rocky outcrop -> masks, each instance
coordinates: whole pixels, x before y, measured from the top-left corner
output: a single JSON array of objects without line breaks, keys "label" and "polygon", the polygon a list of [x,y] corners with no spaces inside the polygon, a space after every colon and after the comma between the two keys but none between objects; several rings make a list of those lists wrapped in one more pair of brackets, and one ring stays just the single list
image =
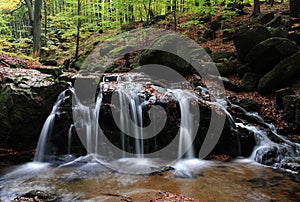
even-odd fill
[{"label": "rocky outcrop", "polygon": [[258,87],[258,92],[262,94],[271,93],[272,93],[281,88],[286,86],[297,78],[299,78],[300,72],[300,53],[297,53],[283,60],[279,63],[269,72],[262,77],[259,82]]},{"label": "rocky outcrop", "polygon": [[233,39],[239,58],[243,61],[244,61],[247,55],[251,50],[254,47],[261,42],[267,39],[271,36],[267,28],[263,26],[258,24],[256,25],[251,25],[247,24],[249,25],[244,25],[240,27],[236,30],[234,34]]},{"label": "rocky outcrop", "polygon": [[251,65],[253,72],[258,73],[265,73],[269,71],[278,63],[283,59],[284,59],[294,54],[299,50],[297,46],[292,42],[288,39],[284,38],[280,38],[274,37],[261,42],[252,49],[246,57],[245,60],[247,62]]},{"label": "rocky outcrop", "polygon": [[0,138],[0,143],[1,147],[12,148],[15,150],[27,150],[35,148],[43,124],[49,114],[56,99],[62,90],[67,88],[69,86],[64,82],[56,82],[51,75],[43,74],[36,70],[20,69],[1,68],[1,72],[4,76],[2,87],[0,91]]}]

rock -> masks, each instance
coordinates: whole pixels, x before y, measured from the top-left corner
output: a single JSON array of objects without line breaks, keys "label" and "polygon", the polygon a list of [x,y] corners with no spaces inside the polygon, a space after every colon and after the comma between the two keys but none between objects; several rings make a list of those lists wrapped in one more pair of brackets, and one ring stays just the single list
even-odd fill
[{"label": "rock", "polygon": [[62,200],[57,195],[53,194],[40,190],[33,190],[31,191],[26,193],[22,195],[15,198],[14,199],[13,201],[16,202],[24,202],[28,201],[37,202],[44,202],[48,201],[55,202],[62,202]]},{"label": "rock", "polygon": [[224,9],[236,12],[239,16],[248,14],[244,11],[244,9],[245,5],[243,3],[236,2],[232,3],[228,3],[226,8]]},{"label": "rock", "polygon": [[217,38],[216,37],[216,36],[214,31],[210,29],[208,29],[204,32],[203,37],[204,39],[208,39],[209,40]]},{"label": "rock", "polygon": [[[193,57],[190,49],[189,48],[182,45],[182,39],[178,39],[178,35],[176,35],[169,34],[163,37],[162,37],[154,43],[151,47],[151,49],[148,49],[144,51],[139,55],[135,58],[135,61],[133,66],[137,66],[136,67],[145,65],[150,64],[157,64],[172,68],[179,73],[183,75],[192,74],[194,70],[191,65],[191,64],[186,61],[177,55],[182,55],[182,53],[176,53],[174,54],[169,52],[165,52],[161,50],[157,50],[156,46],[157,47],[161,48],[160,49],[177,51],[178,50],[183,51],[183,49],[185,49],[184,51],[192,57]],[[199,54],[198,50],[195,54]],[[204,53],[204,51],[200,53],[200,54]]]},{"label": "rock", "polygon": [[286,158],[282,159],[279,165],[280,168],[289,169],[287,170],[298,171],[299,173],[300,169],[300,158],[298,157],[288,157],[290,158]]},{"label": "rock", "polygon": [[283,97],[287,95],[294,95],[294,93],[292,89],[290,88],[282,88],[284,89],[277,90],[275,95],[276,99],[276,107],[279,111],[280,110],[284,109],[283,102]]},{"label": "rock", "polygon": [[199,22],[204,23],[206,23],[210,21],[211,20],[211,16],[207,15],[204,16],[199,18]]},{"label": "rock", "polygon": [[214,31],[216,31],[220,29],[221,28],[221,24],[219,20],[215,20],[211,22],[210,29]]},{"label": "rock", "polygon": [[279,89],[286,86],[291,82],[297,78],[299,78],[300,72],[300,53],[297,53],[283,60],[278,64],[269,72],[260,79],[258,86],[258,92],[262,94],[270,93],[274,92]]},{"label": "rock", "polygon": [[295,53],[299,50],[297,46],[292,42],[289,40],[290,39],[273,37],[261,42],[252,49],[246,57],[245,60],[247,63],[248,61],[251,66],[253,71],[257,73],[265,73],[269,71],[279,62],[283,59],[290,56]]},{"label": "rock", "polygon": [[251,25],[247,24],[249,25],[244,25],[238,28],[235,32],[233,36],[233,40],[239,57],[242,61],[244,61],[246,56],[251,50],[254,47],[261,42],[269,38],[270,38],[270,34],[268,30],[264,26],[260,25]]},{"label": "rock", "polygon": [[224,51],[219,51],[221,52],[216,52],[211,55],[213,56],[211,56],[213,61],[216,62],[223,62],[234,58],[235,56],[236,55],[232,52]]},{"label": "rock", "polygon": [[233,40],[234,30],[230,29],[224,29],[223,32],[222,36],[222,40],[223,42],[227,42]]},{"label": "rock", "polygon": [[57,61],[56,60],[46,59],[40,59],[40,63],[46,66],[57,66]]},{"label": "rock", "polygon": [[238,103],[241,107],[248,111],[255,112],[260,112],[260,108],[261,108],[257,101],[253,99],[246,98],[242,98],[244,99],[241,99]]},{"label": "rock", "polygon": [[281,15],[280,15],[276,17],[266,24],[267,27],[276,28],[280,26],[281,24],[282,19]]},{"label": "rock", "polygon": [[230,91],[237,92],[243,92],[243,91],[239,85],[238,85],[234,82],[225,77],[221,77],[221,81],[223,82],[225,89]]},{"label": "rock", "polygon": [[249,73],[247,72],[251,72],[251,67],[248,65],[243,65],[245,64],[241,65],[237,68],[237,74],[239,78],[243,78],[244,74]]},{"label": "rock", "polygon": [[59,77],[62,73],[62,69],[59,67],[51,66],[53,67],[47,66],[41,66],[35,69],[37,70],[44,74],[48,74],[54,76],[55,78]]},{"label": "rock", "polygon": [[221,76],[225,76],[232,75],[235,71],[235,70],[234,66],[230,63],[216,63],[217,68]]},{"label": "rock", "polygon": [[270,12],[270,13],[263,14],[259,17],[258,21],[262,24],[266,24],[272,20],[274,19],[274,12]]},{"label": "rock", "polygon": [[205,53],[211,54],[212,52],[212,50],[208,47],[206,47],[203,49],[207,52]]},{"label": "rock", "polygon": [[298,99],[296,103],[296,107],[295,118],[295,127],[298,132],[300,132],[300,99]]},{"label": "rock", "polygon": [[282,27],[276,27],[278,28],[271,29],[271,36],[274,37],[287,38],[288,36],[288,32],[284,29],[280,28]]},{"label": "rock", "polygon": [[40,132],[41,128],[50,112],[55,101],[62,90],[68,88],[68,85],[64,82],[56,82],[51,75],[42,74],[38,71],[25,69],[10,69],[6,75],[5,73],[6,82],[0,92],[0,129],[1,127],[0,136],[0,147],[12,148],[15,150],[20,151],[29,150],[35,148]]},{"label": "rock", "polygon": [[296,95],[287,95],[282,98],[284,110],[285,112],[285,119],[290,123],[295,123],[296,106],[298,101],[299,101],[300,97]]},{"label": "rock", "polygon": [[257,74],[253,73],[245,73],[242,79],[242,86],[245,90],[250,91],[256,90],[259,79],[259,76]]}]

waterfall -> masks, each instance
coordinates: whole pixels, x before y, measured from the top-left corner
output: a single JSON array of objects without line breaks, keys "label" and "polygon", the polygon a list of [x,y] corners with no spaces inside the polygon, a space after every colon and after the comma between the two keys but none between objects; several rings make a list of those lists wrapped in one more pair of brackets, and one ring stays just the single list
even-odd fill
[{"label": "waterfall", "polygon": [[[198,133],[200,119],[196,116],[199,111],[199,103],[225,114],[229,125],[236,136],[238,150],[242,155],[241,140],[241,129],[246,130],[253,134],[256,142],[256,146],[253,151],[250,159],[260,163],[274,166],[286,157],[299,157],[300,151],[300,145],[291,141],[277,133],[276,128],[272,125],[267,123],[256,113],[249,112],[237,105],[229,103],[224,99],[218,99],[205,88],[200,86],[196,88],[199,92],[198,94],[190,89],[172,89],[164,88],[160,86],[145,82],[145,76],[130,74],[128,75],[105,77],[99,85],[100,90],[95,101],[89,106],[82,103],[77,96],[74,88],[69,89],[73,95],[73,116],[77,117],[76,121],[70,126],[68,134],[68,153],[71,154],[72,138],[72,133],[74,128],[83,135],[86,148],[89,153],[94,160],[102,156],[113,155],[111,151],[106,151],[112,148],[104,145],[108,142],[103,143],[102,134],[99,130],[99,120],[107,118],[105,117],[100,117],[101,105],[106,104],[113,106],[114,110],[111,107],[113,118],[118,128],[111,128],[118,134],[111,134],[116,139],[115,135],[119,135],[118,146],[122,153],[116,155],[117,159],[126,159],[135,157],[142,162],[141,158],[149,157],[147,152],[159,150],[161,146],[157,141],[156,136],[150,141],[153,147],[149,150],[147,129],[149,122],[149,109],[158,103],[168,104],[172,100],[172,109],[176,113],[180,113],[180,119],[178,125],[178,144],[176,149],[172,150],[176,156],[177,151],[177,159],[189,159],[198,158],[194,151],[199,148],[193,148],[194,144],[195,135],[203,135]],[[35,156],[33,161],[45,161],[45,156],[47,145],[55,120],[55,116],[61,113],[59,109],[61,104],[66,98],[65,90],[59,96],[50,114],[46,120],[39,139]],[[156,127],[161,119],[159,114],[154,114],[150,121]],[[103,102],[103,95],[112,93],[111,103]],[[250,120],[255,120],[255,124],[248,123],[244,117],[250,117]],[[236,112],[243,114],[242,118],[236,118]],[[141,81],[136,82],[137,76]]]},{"label": "waterfall", "polygon": [[75,124],[71,124],[68,131],[68,154],[71,154],[72,138],[72,136],[74,125]]},{"label": "waterfall", "polygon": [[55,117],[57,114],[58,116],[60,112],[59,108],[61,104],[66,98],[66,91],[68,90],[64,90],[58,97],[54,105],[50,114],[47,118],[43,126],[36,149],[36,152],[34,157],[34,161],[41,162],[45,160],[45,153],[47,141],[49,138],[52,132],[53,126],[55,121]]},{"label": "waterfall", "polygon": [[138,84],[134,89],[132,85],[122,83],[117,86],[117,90],[119,98],[117,100],[119,101],[118,106],[119,115],[118,119],[120,123],[119,124],[119,128],[121,132],[121,141],[123,153],[122,157],[126,157],[125,151],[127,147],[125,143],[125,134],[132,136],[135,138],[134,152],[138,158],[144,158],[144,144],[143,137],[144,139],[143,130],[143,103],[138,92],[142,88]]},{"label": "waterfall", "polygon": [[[181,120],[179,135],[178,155],[178,159],[182,158],[185,155],[185,158],[190,159],[195,158],[194,151],[193,147],[192,146],[193,141],[192,134],[197,131],[194,131],[195,127],[193,113],[191,113],[192,107],[191,105],[192,99],[196,97],[189,92],[190,91],[180,89],[177,89],[173,90],[168,90],[173,93],[180,106]],[[186,152],[186,154],[183,148],[188,148]]]}]

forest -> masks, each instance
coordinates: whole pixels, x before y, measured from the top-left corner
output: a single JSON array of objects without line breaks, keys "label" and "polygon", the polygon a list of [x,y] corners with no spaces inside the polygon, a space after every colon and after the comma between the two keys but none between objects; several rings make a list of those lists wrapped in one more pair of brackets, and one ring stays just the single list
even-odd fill
[{"label": "forest", "polygon": [[300,165],[300,0],[0,0],[0,201],[152,201],[299,201]]}]

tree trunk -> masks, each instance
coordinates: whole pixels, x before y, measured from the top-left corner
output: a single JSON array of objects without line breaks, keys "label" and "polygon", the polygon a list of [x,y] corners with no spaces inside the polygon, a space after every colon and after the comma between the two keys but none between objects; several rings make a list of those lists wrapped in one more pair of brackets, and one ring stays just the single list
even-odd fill
[{"label": "tree trunk", "polygon": [[32,4],[31,0],[25,0],[26,5],[28,10],[28,14],[31,28],[30,34],[33,35],[33,19],[34,21],[33,12]]},{"label": "tree trunk", "polygon": [[45,37],[44,41],[45,39],[44,44],[46,48],[47,45],[47,29],[48,23],[47,14],[48,16],[47,11],[47,0],[43,0],[44,2],[43,1],[44,5],[44,31]]},{"label": "tree trunk", "polygon": [[261,13],[260,10],[260,1],[258,0],[254,0],[254,9],[252,15],[253,16],[257,16]]},{"label": "tree trunk", "polygon": [[75,56],[75,60],[77,61],[79,57],[79,47],[80,33],[81,21],[80,17],[81,9],[81,0],[78,0],[77,11],[78,18],[77,29],[76,44]]},{"label": "tree trunk", "polygon": [[33,56],[35,57],[39,57],[40,53],[41,43],[41,14],[42,0],[35,0],[34,7],[34,13],[33,30]]},{"label": "tree trunk", "polygon": [[290,0],[290,26],[289,35],[290,39],[294,40],[299,46],[300,44],[300,1],[298,0]]}]

